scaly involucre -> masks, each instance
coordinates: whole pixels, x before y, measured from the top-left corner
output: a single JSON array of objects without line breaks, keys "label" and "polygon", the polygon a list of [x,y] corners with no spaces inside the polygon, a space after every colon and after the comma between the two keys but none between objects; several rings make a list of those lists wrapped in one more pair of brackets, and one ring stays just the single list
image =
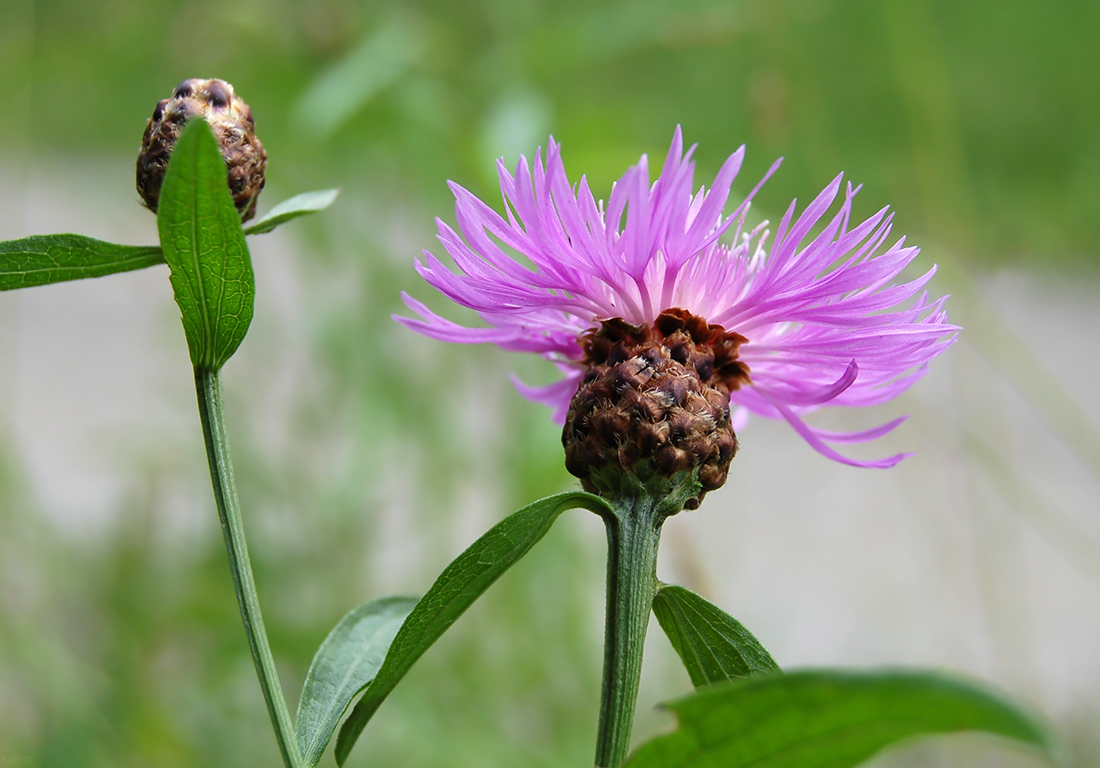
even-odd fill
[{"label": "scaly involucre", "polygon": [[849,465],[891,467],[907,454],[860,462],[837,453],[828,443],[856,443],[875,439],[902,423],[904,417],[859,433],[836,433],[808,425],[801,415],[821,406],[868,406],[891,400],[925,374],[928,363],[954,341],[958,328],[946,322],[942,299],[931,300],[923,289],[936,268],[907,283],[893,282],[920,250],[900,239],[887,246],[893,217],[885,208],[853,227],[849,218],[857,189],[848,184],[839,211],[825,219],[842,188],[838,175],[798,216],[792,201],[769,244],[766,223],[744,232],[748,203],[780,163],[775,163],[755,189],[726,216],[724,212],[745,152],[743,146],[726,160],[711,187],[693,194],[694,146],[685,153],[678,127],[661,173],[651,185],[645,156],[614,185],[606,205],[595,200],[584,175],[575,186],[568,181],[558,144],[550,139],[544,163],[539,149],[532,165],[522,156],[513,174],[498,160],[504,217],[459,185],[452,183],[459,233],[438,219],[439,239],[457,268],[450,269],[428,251],[415,268],[428,283],[454,302],[476,311],[488,327],[466,327],[445,319],[406,294],[405,302],[421,319],[396,318],[410,328],[439,340],[462,343],[493,343],[506,350],[537,353],[555,362],[566,376],[545,388],[516,385],[525,396],[553,407],[556,420],[563,420],[584,371],[579,337],[610,317],[634,324],[650,323],[665,309],[680,308],[745,337],[739,356],[750,368],[751,384],[731,393],[735,427],[742,425],[749,412],[786,421],[821,454]]}]

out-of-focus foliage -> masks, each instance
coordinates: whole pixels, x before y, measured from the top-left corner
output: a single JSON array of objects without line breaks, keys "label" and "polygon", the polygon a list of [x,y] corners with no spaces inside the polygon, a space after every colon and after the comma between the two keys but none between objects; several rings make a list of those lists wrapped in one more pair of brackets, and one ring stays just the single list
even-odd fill
[{"label": "out-of-focus foliage", "polygon": [[[742,142],[749,146],[740,188],[745,192],[779,154],[788,158],[756,202],[773,219],[794,196],[807,203],[839,170],[866,186],[856,205],[864,215],[888,203],[924,258],[978,271],[1011,263],[1070,270],[1100,262],[1100,46],[1100,3],[1026,0],[793,0],[362,2],[351,0],[0,0],[0,240],[70,230],[117,242],[155,244],[156,221],[139,206],[132,179],[142,130],[156,103],[187,77],[227,78],[252,107],[271,160],[259,214],[298,191],[341,186],[333,208],[251,242],[257,277],[256,321],[225,374],[229,428],[260,594],[291,707],[315,649],[348,608],[387,593],[422,593],[446,563],[505,513],[572,485],[562,466],[558,429],[509,388],[508,369],[537,384],[553,374],[540,363],[418,338],[390,321],[403,289],[431,301],[410,260],[434,243],[433,215],[453,220],[449,178],[494,201],[493,158],[530,153],[554,133],[573,177],[585,172],[598,196],[643,152],[660,159],[677,123],[699,145],[699,184]],[[208,484],[183,337],[163,266],[137,273],[0,295],[0,761],[26,756],[34,767],[274,766],[278,758],[239,622]],[[348,764],[412,767],[581,766],[591,762],[599,688],[603,538],[598,520],[565,519],[426,654],[380,711]],[[956,515],[924,513],[940,490],[964,485],[974,534],[1018,535],[1002,516],[983,528],[985,496],[998,493],[1076,569],[1097,561],[1090,519],[1067,525],[1041,483],[1000,454],[1027,426],[1028,467],[1057,465],[1092,490],[1100,471],[1097,431],[1020,341],[977,297],[949,286],[951,318],[976,323],[950,355],[962,373],[934,369],[922,392],[947,388],[959,414],[928,410],[904,427],[897,450],[921,449],[904,505],[883,504],[916,530],[908,544],[925,583],[948,582],[963,597],[989,574],[1031,578],[1024,556],[999,569],[1000,538],[970,555]],[[761,486],[788,453],[759,454],[771,425],[754,423],[743,439],[734,480],[688,520],[669,522],[666,549],[676,558],[680,525],[731,526],[737,537],[704,562],[688,547],[680,565],[701,593],[708,573],[731,571],[729,592],[747,598],[790,585],[739,581],[753,567],[749,536],[778,548],[758,557],[781,562],[796,525],[769,539],[765,526],[785,517],[789,477]],[[880,634],[852,638],[849,656],[828,654],[820,619],[792,624],[798,604],[768,605],[752,618],[716,597],[769,647],[788,630],[798,659],[842,660],[893,647]],[[994,648],[1059,630],[1015,610],[1028,593],[1010,580],[982,605]],[[669,724],[648,711],[654,702],[688,692],[689,680],[659,663],[675,657],[655,628],[639,710],[641,737]],[[109,491],[73,499],[66,456],[42,455],[42,446],[93,457]],[[1053,698],[1072,683],[1008,652],[996,659]],[[1095,713],[1079,708],[1058,721],[1092,765]],[[1043,418],[1020,425],[1003,421],[1004,381],[1024,392]],[[977,765],[966,752],[932,746],[890,765]],[[811,523],[818,501],[797,530],[839,532],[813,546],[821,559],[850,536],[834,521]],[[905,605],[903,613],[921,626],[969,602]],[[966,653],[969,641],[927,628],[928,646]],[[824,499],[851,475],[832,467],[815,490]],[[938,560],[957,550],[980,563],[957,574]],[[893,586],[908,565],[891,561],[875,582]],[[952,543],[921,561],[921,544],[938,537]],[[1061,597],[1035,576],[1044,608]],[[1042,447],[1061,439],[1072,448],[1069,460]],[[861,596],[832,614],[858,619]],[[892,618],[904,602],[892,595],[878,613]],[[859,493],[874,495],[877,478],[862,474]],[[107,498],[111,514],[89,522]],[[799,582],[808,601],[817,583]]]},{"label": "out-of-focus foliage", "polygon": [[1100,196],[1100,56],[1094,43],[1100,24],[1100,5],[1084,2],[916,0],[912,2],[801,0],[628,0],[594,3],[577,0],[428,0],[417,2],[167,0],[157,3],[8,0],[0,13],[1,145],[51,153],[131,151],[154,104],[184,77],[215,75],[229,79],[253,106],[264,141],[275,158],[272,178],[291,187],[312,188],[338,174],[351,187],[360,179],[445,200],[444,177],[487,191],[492,157],[532,151],[552,131],[565,145],[568,166],[585,171],[600,190],[641,153],[665,146],[676,122],[703,147],[701,162],[714,168],[739,143],[749,143],[748,178],[781,154],[788,160],[764,200],[810,195],[840,169],[866,186],[869,207],[889,203],[904,212],[906,231],[947,239],[975,258],[999,261],[1051,253],[1070,261],[1092,257],[1100,231],[1095,205]]}]

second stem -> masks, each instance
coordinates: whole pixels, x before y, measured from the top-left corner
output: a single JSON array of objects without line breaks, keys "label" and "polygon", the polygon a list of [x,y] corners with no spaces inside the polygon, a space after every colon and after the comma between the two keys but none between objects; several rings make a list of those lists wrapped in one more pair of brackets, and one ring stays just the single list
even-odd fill
[{"label": "second stem", "polygon": [[199,408],[214,492],[241,614],[253,659],[286,768],[305,768],[306,764],[301,755],[266,633],[249,556],[233,473],[224,421],[219,374],[215,371],[196,367],[195,374]]}]

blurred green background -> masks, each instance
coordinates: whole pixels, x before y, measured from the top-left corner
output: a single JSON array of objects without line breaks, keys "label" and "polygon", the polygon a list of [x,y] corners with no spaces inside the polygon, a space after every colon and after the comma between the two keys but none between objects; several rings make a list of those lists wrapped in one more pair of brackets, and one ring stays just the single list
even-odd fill
[{"label": "blurred green background", "polygon": [[[372,596],[423,591],[447,561],[497,519],[539,496],[571,487],[547,411],[516,396],[505,374],[550,382],[548,365],[481,348],[452,348],[414,336],[389,320],[404,289],[440,307],[412,270],[412,258],[435,245],[433,217],[453,221],[448,178],[496,203],[494,158],[513,162],[555,136],[573,179],[585,172],[598,197],[644,152],[657,165],[677,124],[698,148],[697,187],[743,142],[749,151],[737,188],[744,194],[778,155],[787,159],[753,206],[775,220],[793,197],[807,203],[838,171],[864,186],[856,208],[864,216],[889,203],[898,211],[895,230],[924,248],[917,267],[941,264],[934,291],[954,293],[948,311],[967,333],[902,404],[871,414],[821,416],[839,426],[869,425],[911,411],[912,423],[867,452],[919,451],[890,474],[841,468],[816,455],[783,425],[752,423],[728,486],[668,530],[662,577],[703,591],[752,627],[782,665],[904,663],[949,667],[993,680],[1045,713],[1068,740],[1072,766],[1100,766],[1094,723],[1100,715],[1100,413],[1095,392],[1100,324],[1100,3],[791,0],[590,2],[518,0],[468,2],[3,0],[0,20],[0,239],[71,230],[118,242],[153,243],[157,229],[133,189],[133,165],[146,117],[186,77],[224,77],[251,105],[271,160],[260,211],[301,190],[341,186],[334,209],[251,241],[258,277],[254,330],[225,374],[234,455],[262,600],[291,707],[313,651],[343,612]],[[186,353],[163,268],[0,295],[0,765],[17,758],[32,766],[271,766],[279,762],[238,619],[209,490]],[[572,514],[431,651],[368,728],[351,764],[389,766],[590,765],[600,660],[603,541],[599,522]],[[972,739],[900,749],[877,765],[1039,765]],[[652,636],[638,733],[669,727],[652,705],[689,689],[662,638]]]}]

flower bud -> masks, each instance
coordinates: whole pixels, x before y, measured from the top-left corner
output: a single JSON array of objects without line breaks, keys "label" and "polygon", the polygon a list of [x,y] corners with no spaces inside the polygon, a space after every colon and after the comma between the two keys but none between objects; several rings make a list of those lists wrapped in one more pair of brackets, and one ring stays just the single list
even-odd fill
[{"label": "flower bud", "polygon": [[581,338],[587,370],[569,408],[563,435],[567,469],[581,480],[586,490],[597,493],[618,493],[618,474],[670,478],[683,472],[695,474],[702,490],[685,504],[685,508],[696,509],[706,492],[723,486],[737,445],[730,418],[730,392],[749,382],[748,367],[738,359],[739,347],[746,339],[679,308],[662,312],[652,324],[632,325],[621,319],[606,320]]},{"label": "flower bud", "polygon": [[137,163],[136,187],[145,205],[153,212],[157,211],[161,187],[172,151],[185,124],[193,117],[200,116],[209,123],[217,139],[228,170],[228,183],[236,207],[243,222],[253,217],[258,196],[264,185],[267,160],[266,152],[255,134],[255,127],[250,107],[235,94],[232,85],[220,79],[188,79],[178,85],[170,98],[159,102],[146,126]]}]

